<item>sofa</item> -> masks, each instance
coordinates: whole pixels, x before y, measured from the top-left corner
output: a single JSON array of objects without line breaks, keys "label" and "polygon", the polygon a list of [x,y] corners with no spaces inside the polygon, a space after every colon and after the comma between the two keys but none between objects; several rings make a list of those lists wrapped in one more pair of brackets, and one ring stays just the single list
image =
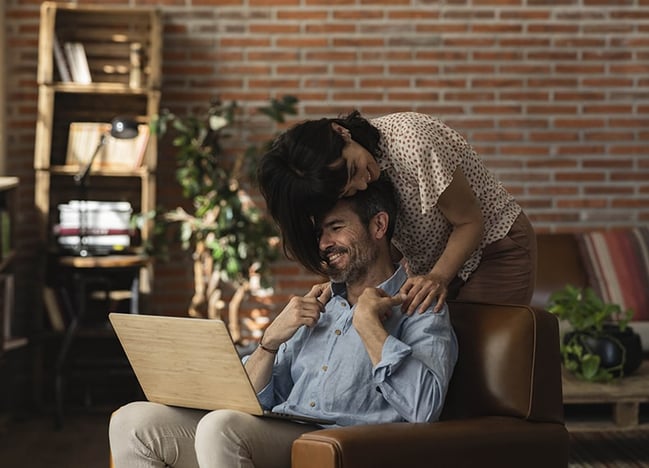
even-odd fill
[{"label": "sofa", "polygon": [[568,433],[563,422],[563,414],[559,348],[559,330],[556,318],[544,310],[523,306],[449,302],[450,315],[459,343],[459,354],[440,421],[430,424],[396,423],[325,429],[304,434],[292,445],[292,468],[391,468],[402,465],[411,468],[496,466],[502,468],[556,468],[568,466],[569,450]]},{"label": "sofa", "polygon": [[[626,304],[637,311],[629,325],[640,335],[644,354],[649,354],[649,320],[646,319],[649,312],[646,308],[649,301],[649,285],[641,282],[649,280],[647,276],[647,250],[649,246],[649,231],[646,227],[607,231],[596,231],[577,233],[537,233],[538,263],[536,286],[531,303],[533,307],[545,309],[548,305],[551,294],[569,284],[578,287],[592,287],[603,297],[611,302],[617,302],[615,294],[606,283],[613,282],[619,284],[619,289],[626,288],[637,294],[634,303]],[[563,333],[570,328],[566,323],[560,323],[560,332]],[[631,275],[632,279],[625,277],[623,273]]]}]

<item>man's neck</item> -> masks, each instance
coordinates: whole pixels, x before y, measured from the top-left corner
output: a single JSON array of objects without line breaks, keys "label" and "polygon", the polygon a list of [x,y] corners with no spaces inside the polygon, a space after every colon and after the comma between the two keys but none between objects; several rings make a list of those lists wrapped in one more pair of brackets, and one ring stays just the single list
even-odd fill
[{"label": "man's neck", "polygon": [[358,298],[366,288],[370,287],[374,288],[385,281],[393,275],[395,271],[395,267],[389,257],[387,257],[374,263],[369,269],[366,275],[351,283],[346,283],[347,297],[347,301],[352,305],[356,304]]}]

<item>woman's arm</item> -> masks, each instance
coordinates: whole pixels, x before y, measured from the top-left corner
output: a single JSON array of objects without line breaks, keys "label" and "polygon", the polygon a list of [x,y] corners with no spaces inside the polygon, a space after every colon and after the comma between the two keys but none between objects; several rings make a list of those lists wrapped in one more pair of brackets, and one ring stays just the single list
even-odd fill
[{"label": "woman's arm", "polygon": [[440,310],[446,298],[448,291],[448,286],[464,263],[479,245],[483,235],[484,222],[480,205],[469,184],[461,168],[457,166],[451,182],[440,196],[437,205],[448,221],[454,226],[441,256],[428,274],[410,277],[400,291],[408,295],[401,309],[409,315],[417,311],[424,311],[437,300],[434,309],[435,313]]}]

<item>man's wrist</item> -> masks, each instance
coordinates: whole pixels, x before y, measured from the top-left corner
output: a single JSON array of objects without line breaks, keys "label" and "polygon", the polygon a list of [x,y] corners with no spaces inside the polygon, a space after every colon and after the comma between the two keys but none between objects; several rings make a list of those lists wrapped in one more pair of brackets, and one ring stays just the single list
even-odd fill
[{"label": "man's wrist", "polygon": [[277,354],[277,353],[279,350],[279,348],[272,348],[268,346],[264,345],[263,340],[263,335],[261,339],[260,339],[258,347],[264,351],[269,353],[272,354]]}]

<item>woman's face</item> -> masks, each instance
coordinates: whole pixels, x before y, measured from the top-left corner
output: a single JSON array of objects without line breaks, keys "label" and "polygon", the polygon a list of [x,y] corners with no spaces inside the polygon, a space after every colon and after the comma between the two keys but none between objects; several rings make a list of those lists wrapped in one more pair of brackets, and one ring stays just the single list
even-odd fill
[{"label": "woman's face", "polygon": [[380,175],[380,169],[374,157],[361,145],[354,141],[349,133],[344,127],[334,124],[334,129],[340,133],[345,140],[345,145],[342,152],[342,157],[347,167],[348,177],[348,181],[341,196],[346,197],[354,195],[357,191],[366,189],[369,183],[378,179]]},{"label": "woman's face", "polygon": [[354,195],[358,190],[365,190],[370,182],[377,180],[380,174],[380,170],[376,161],[370,153],[361,145],[352,140],[350,143],[347,143],[343,150],[342,155],[346,162],[348,170],[348,181],[343,191],[343,196],[345,197]]}]

